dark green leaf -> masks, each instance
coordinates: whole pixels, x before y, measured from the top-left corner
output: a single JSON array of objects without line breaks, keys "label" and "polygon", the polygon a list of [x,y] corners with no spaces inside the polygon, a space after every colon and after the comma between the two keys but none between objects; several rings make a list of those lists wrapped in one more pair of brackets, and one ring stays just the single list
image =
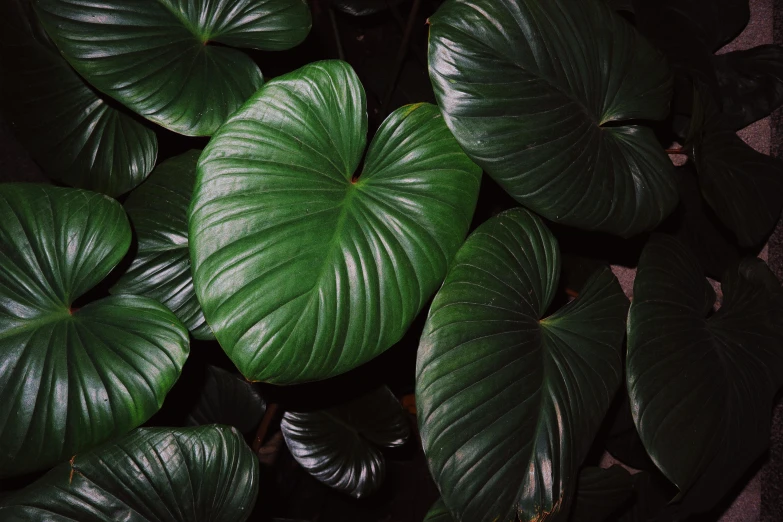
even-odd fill
[{"label": "dark green leaf", "polygon": [[245,435],[257,428],[266,410],[266,404],[252,384],[234,374],[215,366],[208,366],[206,372],[206,380],[193,410],[188,416],[188,425],[220,424],[232,426]]},{"label": "dark green leaf", "polygon": [[722,112],[727,125],[736,130],[740,129],[770,114],[783,103],[783,47],[776,45],[764,45],[748,50],[738,51],[716,56],[714,61],[722,100]]},{"label": "dark green leaf", "polygon": [[587,467],[580,471],[576,495],[569,520],[573,522],[601,522],[618,510],[630,499],[633,494],[634,479],[622,466],[615,465],[607,469],[595,467]]},{"label": "dark green leaf", "polygon": [[334,8],[353,16],[366,16],[376,14],[387,9],[392,6],[400,4],[403,0],[330,0]]},{"label": "dark green leaf", "polygon": [[407,415],[401,405],[388,388],[382,387],[370,393],[339,406],[311,412],[286,412],[281,423],[281,429],[289,449],[299,464],[317,479],[333,488],[343,491],[357,498],[365,497],[379,488],[385,476],[385,460],[377,447],[397,447],[405,443],[410,433]]},{"label": "dark green leaf", "polygon": [[73,301],[101,281],[124,256],[132,234],[122,207],[108,197],[87,191],[26,184],[0,185],[0,366],[0,477],[43,469],[140,425],[156,412],[178,377],[189,351],[187,331],[169,310],[151,299],[135,296],[113,296],[90,303],[79,310],[71,308]]},{"label": "dark green leaf", "polygon": [[668,115],[672,81],[664,58],[603,1],[537,0],[448,0],[430,20],[429,70],[435,94],[449,127],[466,153],[519,202],[551,220],[578,227],[629,236],[654,227],[675,207],[677,199],[671,163],[649,128],[635,124],[632,120],[663,119]]},{"label": "dark green leaf", "polygon": [[606,0],[607,4],[615,11],[623,11],[631,13],[635,12],[634,11],[633,0]]},{"label": "dark green leaf", "polygon": [[433,303],[419,347],[416,392],[421,439],[434,478],[445,501],[458,520],[503,522],[517,520],[564,520],[577,487],[577,473],[622,378],[621,348],[628,301],[613,274],[605,267],[586,283],[578,298],[550,316],[542,318],[553,300],[560,269],[559,251],[555,239],[538,218],[524,209],[513,209],[488,220],[475,231],[458,253],[455,262]]},{"label": "dark green leaf", "polygon": [[188,135],[211,135],[262,83],[262,74],[251,58],[233,47],[267,50],[284,50],[299,44],[309,33],[311,22],[308,4],[302,0],[98,0],[75,3],[68,0],[32,0],[44,26],[71,65],[95,87],[146,118],[176,132]]},{"label": "dark green leaf", "polygon": [[426,104],[406,106],[395,111],[382,125],[368,150],[360,178],[354,178],[365,148],[367,121],[364,91],[353,70],[342,61],[313,63],[268,83],[215,135],[201,157],[190,217],[190,235],[195,287],[206,316],[223,348],[247,378],[283,384],[322,379],[340,374],[372,359],[399,340],[441,282],[452,259],[467,233],[479,189],[480,171],[461,151],[436,107]]},{"label": "dark green leaf", "polygon": [[157,166],[147,181],[130,195],[124,205],[136,233],[138,245],[132,264],[128,270],[111,289],[112,294],[129,294],[142,295],[159,301],[173,311],[197,339],[215,339],[205,320],[193,288],[188,242],[187,214],[195,181],[196,167],[200,151],[193,150],[164,162]]},{"label": "dark green leaf", "polygon": [[696,259],[684,244],[669,236],[655,236],[646,247],[640,260],[628,325],[627,380],[633,415],[639,433],[652,460],[683,494],[688,493],[695,510],[707,509],[724,494],[768,444],[772,398],[783,382],[783,333],[777,325],[783,324],[783,310],[758,276],[759,267],[751,265],[753,277],[749,278],[740,270],[729,271],[723,278],[723,302],[721,308],[710,316],[715,296]]},{"label": "dark green leaf", "polygon": [[[697,133],[693,141],[692,153],[699,179],[699,184],[704,198],[727,227],[735,234],[740,245],[750,247],[762,244],[773,229],[780,217],[783,206],[783,162],[764,154],[757,152],[736,135],[734,129],[726,123],[720,115],[708,110],[703,125],[697,126]],[[697,97],[696,104],[701,103]]]},{"label": "dark green leaf", "polygon": [[26,0],[4,0],[0,5],[0,91],[3,107],[19,138],[50,177],[67,184],[116,196],[124,193],[141,183],[153,168],[157,154],[157,140],[153,131],[95,93],[62,57],[40,27]]},{"label": "dark green leaf", "polygon": [[676,504],[668,504],[676,490],[657,470],[653,472],[642,472],[633,476],[633,500],[631,505],[617,518],[617,522],[662,522],[674,520],[686,520],[688,515]]},{"label": "dark green leaf", "polygon": [[424,522],[454,522],[454,519],[444,504],[442,499],[439,499],[430,509],[425,517]]},{"label": "dark green leaf", "polygon": [[140,429],[117,441],[88,452],[75,455],[70,462],[59,465],[33,484],[5,498],[0,506],[0,519],[9,522],[35,521],[39,520],[93,522],[117,521],[150,522],[243,522],[250,514],[258,491],[258,461],[236,430],[219,426],[205,426],[196,428],[162,429]]}]

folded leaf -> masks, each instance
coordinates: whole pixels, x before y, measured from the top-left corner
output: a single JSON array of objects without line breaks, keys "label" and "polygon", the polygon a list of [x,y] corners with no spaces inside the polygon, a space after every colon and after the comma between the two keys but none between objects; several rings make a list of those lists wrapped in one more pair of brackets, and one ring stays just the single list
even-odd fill
[{"label": "folded leaf", "polygon": [[432,475],[456,520],[508,522],[542,520],[554,521],[567,520],[568,508],[576,492],[578,471],[622,378],[621,350],[628,301],[610,270],[604,267],[585,283],[578,298],[550,316],[544,317],[557,289],[560,266],[558,244],[537,216],[519,208],[498,215],[480,226],[465,242],[430,310],[418,353],[416,395],[421,439]]},{"label": "folded leaf", "polygon": [[188,425],[220,424],[233,426],[243,434],[248,434],[257,428],[263,417],[266,410],[266,403],[253,385],[234,374],[215,366],[208,366],[206,370],[206,379],[193,409],[189,414],[187,420]]},{"label": "folded leaf", "polygon": [[323,379],[343,373],[375,357],[399,340],[443,279],[448,266],[467,233],[477,197],[481,171],[463,154],[435,106],[424,104],[401,107],[386,119],[369,147],[360,176],[357,170],[364,153],[367,124],[365,96],[355,72],[342,61],[316,62],[269,82],[215,134],[201,157],[190,215],[190,244],[196,291],[207,319],[224,350],[248,379],[282,384]]},{"label": "folded leaf", "polygon": [[197,136],[210,135],[262,84],[262,73],[250,57],[234,47],[267,50],[286,50],[302,42],[310,30],[311,20],[307,3],[301,0],[89,0],[76,3],[67,0],[33,0],[37,12],[45,28],[69,62],[90,84],[146,118],[178,133]]},{"label": "folded leaf", "polygon": [[70,462],[59,465],[33,484],[4,498],[0,504],[0,519],[10,522],[40,520],[94,522],[121,520],[137,522],[243,522],[250,515],[258,490],[258,460],[234,429],[214,425],[196,428],[158,429],[140,429],[117,441],[88,452],[75,455]]},{"label": "folded leaf", "polygon": [[650,128],[636,124],[635,120],[662,119],[668,115],[672,84],[665,58],[602,0],[447,0],[430,20],[429,64],[434,91],[448,125],[466,153],[519,202],[550,220],[581,228],[629,236],[653,228],[674,209],[677,199],[671,164]]},{"label": "folded leaf", "polygon": [[123,208],[111,198],[87,191],[28,184],[6,184],[0,187],[0,392],[0,476],[14,475],[46,468],[109,439],[124,434],[147,420],[160,406],[179,375],[189,351],[187,331],[169,310],[151,299],[135,296],[112,296],[90,303],[80,309],[72,308],[73,301],[102,280],[123,257],[130,243],[131,233]]}]

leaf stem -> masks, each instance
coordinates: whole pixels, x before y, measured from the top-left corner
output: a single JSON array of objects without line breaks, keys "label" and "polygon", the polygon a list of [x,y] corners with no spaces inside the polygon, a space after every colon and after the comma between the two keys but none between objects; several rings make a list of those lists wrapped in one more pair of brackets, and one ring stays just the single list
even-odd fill
[{"label": "leaf stem", "polygon": [[403,35],[403,39],[399,48],[391,78],[382,102],[382,111],[384,117],[388,114],[388,109],[391,99],[396,88],[396,84],[407,54],[414,23],[421,4],[421,0],[414,0],[413,4],[410,11]]},{"label": "leaf stem", "polygon": [[252,449],[255,454],[257,454],[262,446],[272,420],[276,417],[279,406],[276,402],[269,404],[265,413],[259,425],[252,445]]},{"label": "leaf stem", "polygon": [[336,18],[334,13],[334,9],[330,6],[328,8],[328,12],[333,32],[333,36],[336,44],[338,56],[339,59],[345,61],[345,56],[341,40]]}]

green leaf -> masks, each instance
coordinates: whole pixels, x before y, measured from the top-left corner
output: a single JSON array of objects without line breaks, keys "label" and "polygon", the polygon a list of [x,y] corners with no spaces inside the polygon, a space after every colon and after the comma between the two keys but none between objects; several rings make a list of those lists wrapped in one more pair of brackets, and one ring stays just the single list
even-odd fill
[{"label": "green leaf", "polygon": [[95,87],[146,118],[178,133],[195,136],[210,135],[262,84],[262,73],[251,58],[234,47],[266,50],[286,50],[302,42],[310,30],[311,20],[308,5],[304,0],[145,0],[92,0],[76,3],[66,0],[32,0],[44,26],[71,65]]},{"label": "green leaf", "polygon": [[576,496],[569,520],[573,522],[601,522],[617,511],[630,499],[634,492],[634,479],[622,466],[615,465],[607,469],[595,467],[587,467],[580,471]]},{"label": "green leaf", "polygon": [[[735,134],[734,130],[720,115],[708,109],[705,114],[705,120],[692,142],[692,155],[698,174],[700,187],[704,198],[727,227],[735,234],[740,245],[750,247],[761,245],[773,229],[780,217],[783,206],[783,162],[756,151]],[[697,97],[696,106],[701,103]]]},{"label": "green leaf", "polygon": [[161,429],[140,429],[117,441],[88,452],[75,455],[70,462],[61,464],[28,487],[6,497],[0,505],[0,519],[10,522],[40,520],[94,522],[125,520],[136,522],[243,522],[250,515],[258,490],[258,461],[236,430],[215,425],[195,428]]},{"label": "green leaf", "polygon": [[770,114],[783,103],[783,47],[776,45],[763,45],[752,49],[728,53],[716,56],[714,60],[717,77],[722,97],[722,112],[727,123],[731,128],[738,130]]},{"label": "green leaf", "polygon": [[160,406],[179,375],[189,351],[187,331],[170,311],[151,299],[135,296],[112,296],[91,303],[78,310],[71,307],[74,300],[101,281],[124,256],[132,236],[123,208],[111,198],[87,191],[28,184],[7,184],[0,186],[0,368],[0,477],[40,470],[130,430],[146,421]]},{"label": "green leaf", "polygon": [[723,303],[719,310],[712,315],[715,296],[696,259],[684,244],[669,236],[654,236],[647,245],[640,260],[628,325],[627,379],[634,421],[649,455],[666,477],[688,496],[696,510],[708,509],[724,494],[768,444],[772,399],[783,382],[783,309],[760,278],[758,266],[743,264],[739,267],[751,267],[752,278],[736,268],[723,277]]},{"label": "green leaf", "polygon": [[653,228],[674,209],[677,199],[671,163],[650,128],[635,124],[632,120],[663,119],[668,115],[672,83],[665,59],[602,0],[549,0],[448,0],[430,19],[429,63],[434,92],[448,125],[466,153],[518,201],[548,219],[576,227],[628,236]]},{"label": "green leaf", "polygon": [[403,0],[331,0],[331,4],[338,10],[354,16],[366,16],[376,14],[393,6],[400,4]]},{"label": "green leaf", "polygon": [[170,308],[198,340],[215,339],[204,317],[193,287],[188,240],[188,228],[187,215],[196,175],[196,165],[201,152],[193,150],[159,164],[145,183],[131,193],[124,205],[137,236],[138,247],[130,267],[110,290],[114,294],[132,294],[145,296],[156,300]]},{"label": "green leaf", "polygon": [[214,135],[201,157],[190,216],[190,236],[195,288],[207,319],[221,345],[247,379],[283,384],[324,379],[342,373],[370,360],[398,341],[443,279],[448,266],[467,233],[478,194],[480,171],[461,151],[435,106],[424,104],[405,106],[393,112],[381,126],[367,152],[359,178],[357,170],[365,147],[367,123],[365,96],[357,76],[344,61],[316,62],[268,83]]},{"label": "green leaf", "polygon": [[538,217],[522,209],[513,209],[488,220],[467,239],[432,305],[418,351],[416,395],[422,443],[434,479],[456,520],[499,521],[565,520],[577,486],[577,473],[622,378],[621,347],[628,301],[613,274],[605,267],[588,280],[577,299],[544,319],[558,286],[560,259],[557,242]]},{"label": "green leaf", "polygon": [[49,177],[70,185],[117,196],[126,192],[142,182],[153,168],[157,154],[157,140],[154,132],[132,115],[96,94],[62,57],[43,31],[26,0],[4,0],[0,5],[0,90],[3,108],[17,135]]},{"label": "green leaf", "polygon": [[425,517],[424,522],[454,522],[454,519],[445,505],[442,499],[438,499],[432,506]]},{"label": "green leaf", "polygon": [[221,424],[232,426],[244,434],[248,434],[257,428],[266,410],[266,403],[252,384],[229,372],[218,367],[208,366],[206,370],[206,380],[193,409],[188,416],[187,425]]},{"label": "green leaf", "polygon": [[407,415],[401,405],[388,388],[384,386],[358,398],[332,408],[307,412],[286,412],[281,423],[281,429],[287,445],[297,462],[315,478],[331,487],[349,494],[356,498],[363,498],[378,490],[385,478],[385,460],[378,447],[392,448],[404,445],[410,434]]}]

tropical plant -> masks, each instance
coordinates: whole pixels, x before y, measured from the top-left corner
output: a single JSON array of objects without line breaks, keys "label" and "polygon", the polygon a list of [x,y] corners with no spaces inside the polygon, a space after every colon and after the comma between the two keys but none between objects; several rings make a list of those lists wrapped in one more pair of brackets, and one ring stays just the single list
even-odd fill
[{"label": "tropical plant", "polygon": [[[0,520],[268,520],[270,516],[306,516],[270,499],[295,469],[347,497],[374,498],[395,460],[423,458],[440,497],[418,521],[679,521],[714,509],[767,448],[772,404],[783,383],[783,289],[758,254],[782,214],[783,174],[780,161],[755,151],[735,133],[783,104],[783,50],[775,45],[715,55],[748,24],[748,1],[649,0],[413,0],[407,23],[400,19],[404,1],[204,0],[7,0],[0,6],[2,111],[43,171],[58,185],[0,184],[0,479]],[[377,90],[373,67],[353,63],[339,31],[396,23],[403,32],[388,84]],[[322,19],[342,61],[315,54],[296,67],[287,51],[303,42]],[[414,27],[419,16],[428,16],[427,77],[416,85],[418,48]],[[607,264],[635,267],[635,282],[623,288]],[[391,100],[426,93],[393,110]],[[264,80],[259,63],[277,72]]]}]

